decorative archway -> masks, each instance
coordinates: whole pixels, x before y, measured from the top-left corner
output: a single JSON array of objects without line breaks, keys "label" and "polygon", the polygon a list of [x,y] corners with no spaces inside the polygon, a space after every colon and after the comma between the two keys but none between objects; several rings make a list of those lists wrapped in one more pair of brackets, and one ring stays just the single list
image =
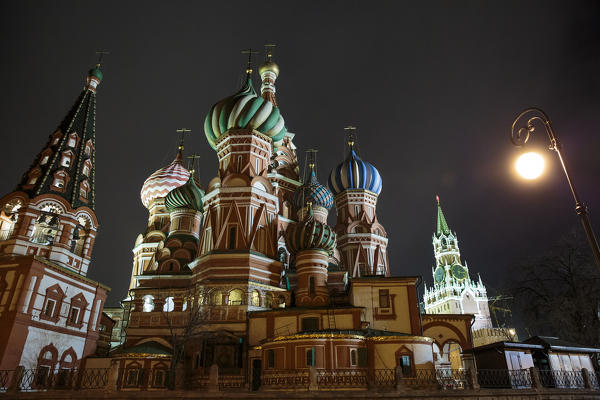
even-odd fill
[{"label": "decorative archway", "polygon": [[62,355],[59,364],[59,368],[62,369],[72,369],[76,367],[78,361],[76,353],[72,347],[69,347]]}]

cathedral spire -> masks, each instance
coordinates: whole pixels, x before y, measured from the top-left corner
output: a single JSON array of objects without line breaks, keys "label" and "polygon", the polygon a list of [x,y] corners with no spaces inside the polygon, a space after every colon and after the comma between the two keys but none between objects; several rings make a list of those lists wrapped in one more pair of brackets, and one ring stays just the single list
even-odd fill
[{"label": "cathedral spire", "polygon": [[96,90],[103,77],[99,64],[89,70],[85,86],[70,110],[54,132],[50,136],[46,145],[38,155],[16,189],[25,192],[34,197],[45,194],[51,194],[61,196],[70,203],[71,207],[75,209],[81,206],[87,206],[94,210],[95,202],[94,182],[95,178],[95,122]]},{"label": "cathedral spire", "polygon": [[446,235],[450,234],[450,230],[447,223],[445,218],[440,204],[440,200],[438,195],[436,195],[437,207],[437,219],[436,236],[439,236],[438,237],[442,234]]}]

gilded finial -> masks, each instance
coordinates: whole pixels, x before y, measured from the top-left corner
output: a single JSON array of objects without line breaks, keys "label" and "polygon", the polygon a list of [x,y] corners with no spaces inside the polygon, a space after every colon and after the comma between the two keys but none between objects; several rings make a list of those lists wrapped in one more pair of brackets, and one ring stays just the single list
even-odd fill
[{"label": "gilded finial", "polygon": [[246,72],[247,75],[251,75],[252,73],[252,55],[254,54],[258,54],[258,52],[256,51],[254,51],[250,48],[247,49],[242,51],[242,54],[248,54],[248,60]]},{"label": "gilded finial", "polygon": [[98,61],[96,65],[97,68],[100,68],[102,61],[103,57],[106,55],[110,54],[110,52],[106,50],[99,50],[101,51],[96,51],[96,53],[98,56]]},{"label": "gilded finial", "polygon": [[354,132],[357,128],[353,126],[346,126],[348,127],[344,127],[344,129],[346,132],[347,138],[347,142],[350,148],[352,149],[355,143],[355,137]]},{"label": "gilded finial", "polygon": [[191,176],[193,176],[195,172],[195,168],[196,160],[200,158],[201,156],[197,154],[193,154],[187,157],[188,161],[189,159],[188,165],[188,169],[190,173]]},{"label": "gilded finial", "polygon": [[180,152],[183,151],[184,147],[184,135],[187,133],[189,133],[193,130],[186,128],[178,128],[180,129],[176,129],[176,132],[180,134],[180,140],[179,144],[178,149]]}]

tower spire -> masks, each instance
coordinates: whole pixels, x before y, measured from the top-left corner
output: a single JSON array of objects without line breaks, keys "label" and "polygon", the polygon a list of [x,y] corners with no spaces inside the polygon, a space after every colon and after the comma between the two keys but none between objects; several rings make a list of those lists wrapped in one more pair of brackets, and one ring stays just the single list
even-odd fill
[{"label": "tower spire", "polygon": [[437,217],[436,236],[438,236],[439,237],[442,233],[447,236],[450,232],[450,230],[447,223],[445,218],[440,204],[440,200],[438,195],[436,193],[437,209]]},{"label": "tower spire", "polygon": [[33,164],[25,174],[16,189],[27,193],[33,197],[45,194],[53,194],[62,197],[69,202],[72,208],[87,206],[94,210],[95,202],[95,192],[94,188],[95,172],[95,125],[96,89],[102,80],[103,76],[99,64],[88,71],[86,85],[65,117],[50,137],[46,145],[38,155]]}]

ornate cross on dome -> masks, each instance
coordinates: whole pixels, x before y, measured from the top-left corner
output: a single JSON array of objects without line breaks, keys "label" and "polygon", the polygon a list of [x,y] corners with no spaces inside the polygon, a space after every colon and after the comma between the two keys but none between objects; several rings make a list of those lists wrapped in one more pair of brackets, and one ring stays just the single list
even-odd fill
[{"label": "ornate cross on dome", "polygon": [[98,54],[98,59],[97,66],[100,66],[103,58],[106,55],[110,54],[110,52],[106,50],[99,50],[101,51],[96,51],[97,56]]},{"label": "ornate cross on dome", "polygon": [[274,44],[265,44],[264,47],[265,49],[266,59],[268,62],[271,61],[272,55],[272,50],[277,46]]},{"label": "ornate cross on dome", "polygon": [[258,52],[257,51],[253,51],[252,48],[248,48],[248,49],[242,51],[242,54],[248,54],[248,61],[246,73],[249,74],[253,73],[252,72],[252,55],[254,54],[258,54]]},{"label": "ornate cross on dome", "polygon": [[357,128],[354,126],[348,125],[350,126],[343,127],[346,132],[346,139],[350,149],[353,149],[355,142],[356,137],[355,136],[355,132]]},{"label": "ornate cross on dome", "polygon": [[194,173],[196,170],[196,160],[201,158],[202,157],[198,154],[192,154],[186,158],[190,160],[188,163],[188,170],[191,172],[189,173]]},{"label": "ornate cross on dome", "polygon": [[186,133],[189,133],[193,130],[186,128],[180,128],[175,130],[177,131],[176,132],[180,134],[180,139],[179,150],[182,151],[184,147],[184,137]]}]

